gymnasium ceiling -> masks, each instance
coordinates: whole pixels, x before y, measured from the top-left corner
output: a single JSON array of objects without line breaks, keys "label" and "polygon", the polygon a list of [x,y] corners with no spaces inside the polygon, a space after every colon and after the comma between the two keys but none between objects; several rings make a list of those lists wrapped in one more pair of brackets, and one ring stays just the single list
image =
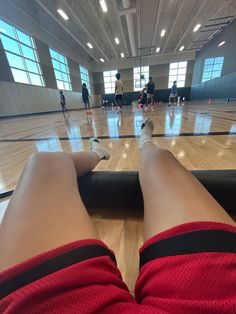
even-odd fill
[{"label": "gymnasium ceiling", "polygon": [[[101,63],[100,59],[104,59],[104,66],[112,59],[121,59],[120,52],[125,53],[125,58],[140,55],[147,56],[156,54],[156,48],[160,47],[159,55],[179,53],[179,47],[184,46],[183,53],[187,51],[196,51],[213,38],[217,33],[222,31],[236,16],[236,0],[105,0],[108,10],[107,14],[103,12],[98,0],[1,0],[2,5],[8,2],[27,17],[35,22],[52,36],[62,42],[66,47],[88,63]],[[59,7],[68,15],[69,20],[65,20],[56,12]],[[192,32],[197,23],[202,25],[197,32]],[[161,38],[160,34],[163,29],[167,30],[165,36]],[[117,45],[114,40],[115,36],[119,38],[120,43]],[[94,46],[92,50],[87,45],[88,41]]]}]

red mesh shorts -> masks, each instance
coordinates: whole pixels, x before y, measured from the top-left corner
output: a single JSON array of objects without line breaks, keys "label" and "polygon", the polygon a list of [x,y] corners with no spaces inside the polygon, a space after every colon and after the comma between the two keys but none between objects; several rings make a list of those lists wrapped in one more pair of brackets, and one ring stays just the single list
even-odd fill
[{"label": "red mesh shorts", "polygon": [[202,222],[181,225],[161,233],[148,240],[140,250],[140,271],[135,290],[135,299],[130,294],[117,268],[114,255],[103,242],[95,240],[84,240],[71,243],[42,254],[12,267],[0,274],[0,313],[159,313],[220,313],[236,313],[236,228],[227,224]]}]

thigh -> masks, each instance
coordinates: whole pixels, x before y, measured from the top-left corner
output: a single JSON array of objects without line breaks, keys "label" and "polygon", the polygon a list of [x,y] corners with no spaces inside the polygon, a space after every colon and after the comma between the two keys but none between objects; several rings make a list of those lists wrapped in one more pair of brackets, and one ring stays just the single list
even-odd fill
[{"label": "thigh", "polygon": [[141,185],[144,198],[144,219],[145,237],[146,239],[160,232],[172,227],[189,222],[206,221],[212,221],[226,223],[236,225],[232,219],[201,184],[193,175],[182,166],[170,152],[161,149],[150,143],[145,143],[145,151],[142,151],[140,174]]},{"label": "thigh", "polygon": [[77,177],[74,165],[68,154],[62,153],[41,153],[33,156],[28,162],[25,168],[18,184],[9,204],[0,227],[0,270],[2,270],[40,253],[64,244],[77,240],[98,237],[80,197],[77,185]]}]

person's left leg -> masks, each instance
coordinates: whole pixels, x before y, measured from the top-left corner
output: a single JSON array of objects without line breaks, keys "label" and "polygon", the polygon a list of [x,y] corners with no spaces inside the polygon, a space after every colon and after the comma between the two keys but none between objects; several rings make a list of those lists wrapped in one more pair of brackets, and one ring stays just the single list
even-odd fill
[{"label": "person's left leg", "polygon": [[87,102],[88,110],[91,111],[90,100],[88,98]]},{"label": "person's left leg", "polygon": [[95,146],[92,142],[92,151],[68,154],[63,152],[53,153],[36,153],[29,159],[21,176],[20,180],[10,201],[0,227],[0,271],[1,271],[22,261],[49,250],[76,240],[87,239],[98,239],[97,233],[90,219],[79,194],[77,182],[77,177],[92,170],[98,164],[101,159],[108,159],[109,155],[97,141]]}]

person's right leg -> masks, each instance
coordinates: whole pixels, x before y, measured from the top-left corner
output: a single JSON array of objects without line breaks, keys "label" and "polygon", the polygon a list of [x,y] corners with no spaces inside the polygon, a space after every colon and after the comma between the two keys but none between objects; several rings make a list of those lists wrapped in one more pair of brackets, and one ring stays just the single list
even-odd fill
[{"label": "person's right leg", "polygon": [[59,313],[72,313],[76,312],[91,313],[137,313],[139,308],[122,279],[119,271],[116,266],[115,256],[104,243],[100,241],[81,199],[78,189],[77,176],[92,170],[101,159],[108,158],[107,152],[100,146],[97,140],[93,139],[90,144],[93,151],[68,154],[62,152],[58,153],[42,153],[34,155],[28,162],[21,177],[20,181],[10,201],[2,222],[0,226],[0,313],[49,313],[53,311]]},{"label": "person's right leg", "polygon": [[236,225],[231,218],[193,175],[182,166],[170,152],[152,143],[151,139],[153,128],[151,121],[147,120],[142,130],[141,143],[141,158],[139,175],[144,201],[144,235],[145,239],[167,229],[184,223],[198,221],[212,221],[226,223]]},{"label": "person's right leg", "polygon": [[67,154],[62,152],[56,153],[38,153],[29,159],[22,174],[18,184],[6,210],[0,229],[0,271],[6,268],[43,252],[76,240],[87,239],[98,239],[98,235],[92,224],[79,194],[77,182],[77,176],[80,176],[90,171],[98,164],[101,159],[109,159],[109,154],[101,147],[99,143],[94,141],[90,143],[92,151]]}]

